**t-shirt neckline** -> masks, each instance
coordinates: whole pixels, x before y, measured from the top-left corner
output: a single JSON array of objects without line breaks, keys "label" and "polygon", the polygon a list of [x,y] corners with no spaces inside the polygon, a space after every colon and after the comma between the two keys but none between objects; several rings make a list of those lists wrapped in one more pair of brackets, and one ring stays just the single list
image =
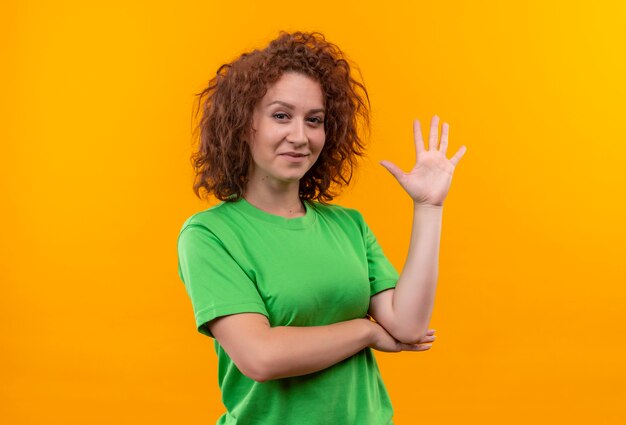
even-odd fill
[{"label": "t-shirt neckline", "polygon": [[288,218],[266,212],[250,204],[246,199],[243,197],[233,203],[235,207],[245,214],[259,220],[289,229],[301,229],[306,228],[313,224],[316,220],[316,214],[314,206],[307,201],[303,201],[306,210],[306,214],[302,216],[293,218]]}]

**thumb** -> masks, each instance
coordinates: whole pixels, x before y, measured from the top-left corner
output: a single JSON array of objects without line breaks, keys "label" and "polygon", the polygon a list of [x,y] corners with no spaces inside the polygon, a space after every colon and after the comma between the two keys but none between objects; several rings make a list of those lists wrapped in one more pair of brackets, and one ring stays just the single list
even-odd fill
[{"label": "thumb", "polygon": [[382,166],[388,170],[395,178],[399,180],[404,173],[399,167],[389,161],[384,160],[379,162]]}]

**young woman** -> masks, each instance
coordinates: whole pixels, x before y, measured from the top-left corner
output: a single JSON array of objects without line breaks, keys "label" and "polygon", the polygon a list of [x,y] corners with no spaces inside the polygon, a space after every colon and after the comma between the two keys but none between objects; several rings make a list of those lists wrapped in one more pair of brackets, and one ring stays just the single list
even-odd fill
[{"label": "young woman", "polygon": [[382,162],[414,201],[414,220],[408,256],[401,276],[394,270],[359,211],[329,204],[338,188],[349,183],[356,157],[364,152],[358,125],[368,125],[368,100],[366,88],[351,76],[351,70],[341,51],[318,33],[283,33],[262,50],[254,50],[221,67],[200,96],[203,108],[198,149],[192,158],[196,173],[195,194],[211,194],[223,202],[186,219],[178,239],[179,273],[192,303],[198,331],[213,338],[218,360],[218,379],[226,411],[216,424],[336,424],[381,425],[392,424],[393,409],[371,349],[389,352],[428,350],[435,338],[433,330],[428,330],[435,294],[442,209],[455,166],[466,150],[463,146],[449,161],[446,157],[448,126],[444,122],[438,147],[438,117],[432,119],[428,149],[424,148],[418,120],[413,124],[418,161],[408,174],[389,162]]}]

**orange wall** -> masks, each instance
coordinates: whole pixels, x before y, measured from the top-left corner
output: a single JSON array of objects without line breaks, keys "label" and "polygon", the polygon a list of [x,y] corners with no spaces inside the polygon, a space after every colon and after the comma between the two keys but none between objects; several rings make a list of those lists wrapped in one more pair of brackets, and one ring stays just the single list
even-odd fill
[{"label": "orange wall", "polygon": [[213,423],[222,410],[217,384],[216,360],[211,340],[196,332],[190,303],[177,274],[176,237],[184,219],[209,205],[194,198],[191,188],[191,115],[194,99],[220,64],[251,48],[263,46],[281,30],[321,30],[360,66],[373,104],[373,127],[369,156],[355,184],[338,202],[361,210],[393,263],[401,270],[408,244],[411,203],[391,176],[376,162],[387,158],[408,169],[413,158],[412,119],[417,116],[425,127],[434,113],[450,124],[450,155],[464,144],[468,149],[456,171],[445,207],[438,290],[432,325],[439,337],[428,353],[376,354],[396,410],[396,424],[623,423],[626,373],[624,240],[626,132],[624,128],[626,9],[623,2],[497,2],[403,2],[319,1],[311,3],[235,1],[113,2],[52,1],[5,1],[0,20],[2,67],[0,181],[3,223],[0,240],[0,422],[8,424]]}]

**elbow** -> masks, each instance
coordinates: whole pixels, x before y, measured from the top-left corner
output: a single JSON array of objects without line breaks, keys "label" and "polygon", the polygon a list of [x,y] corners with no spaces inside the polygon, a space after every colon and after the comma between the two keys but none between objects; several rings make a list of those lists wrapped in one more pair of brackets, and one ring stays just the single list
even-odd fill
[{"label": "elbow", "polygon": [[268,370],[263,368],[258,367],[256,368],[252,368],[247,370],[247,372],[241,372],[249,378],[257,382],[262,383],[273,379],[270,374]]},{"label": "elbow", "polygon": [[252,355],[245,363],[238,367],[242,374],[251,379],[257,382],[262,383],[272,379],[274,379],[272,373],[271,367],[271,362],[267,360],[265,356],[259,355]]},{"label": "elbow", "polygon": [[247,370],[246,372],[242,371],[243,374],[247,377],[257,382],[262,383],[267,381],[270,379],[267,374],[262,371],[252,370]]},{"label": "elbow", "polygon": [[402,343],[409,344],[414,344],[418,343],[425,338],[426,334],[426,330],[422,328],[412,327],[405,327],[396,330],[392,335],[395,339]]}]

